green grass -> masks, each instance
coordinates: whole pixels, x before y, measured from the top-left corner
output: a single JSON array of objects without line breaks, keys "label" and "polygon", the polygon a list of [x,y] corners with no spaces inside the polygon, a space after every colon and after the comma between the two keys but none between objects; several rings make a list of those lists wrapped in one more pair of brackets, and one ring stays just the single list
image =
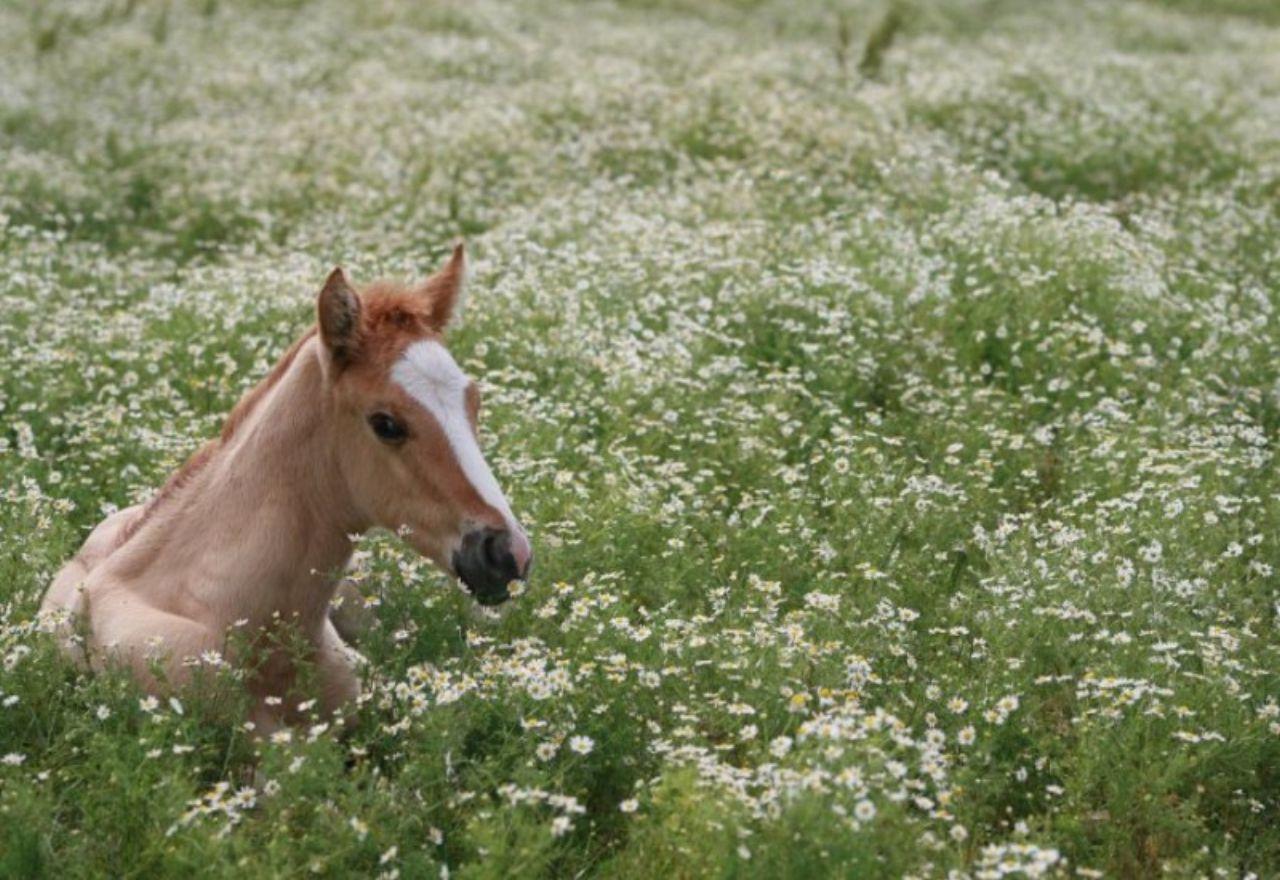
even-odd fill
[{"label": "green grass", "polygon": [[[1010,1],[625,3],[19,2],[0,11],[0,877],[701,877],[1273,876],[1280,872],[1280,475],[1280,331],[1275,318],[1280,278],[1280,24],[1270,3],[1241,0],[1044,4]],[[77,673],[33,622],[44,585],[106,511],[148,496],[309,324],[318,283],[339,262],[359,281],[426,272],[464,235],[475,261],[464,319],[449,344],[486,391],[484,445],[538,551],[536,578],[499,618],[482,616],[443,577],[387,535],[362,541],[357,574],[376,605],[364,699],[350,733],[301,728],[289,742],[254,743],[242,728],[243,695],[232,675],[151,705],[126,677]]]}]

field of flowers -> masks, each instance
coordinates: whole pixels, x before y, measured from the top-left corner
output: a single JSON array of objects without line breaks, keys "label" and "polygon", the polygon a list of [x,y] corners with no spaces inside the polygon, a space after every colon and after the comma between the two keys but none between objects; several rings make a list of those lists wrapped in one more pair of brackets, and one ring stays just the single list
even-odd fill
[{"label": "field of flowers", "polygon": [[[1280,8],[1268,0],[1042,3],[1011,0],[648,2],[11,1],[0,14],[0,877],[119,877],[1265,877],[1280,874],[1280,138]],[[485,449],[535,543],[538,565],[526,592],[492,617],[389,535],[361,541],[355,574],[377,623],[360,646],[371,662],[357,719],[342,737],[321,721],[259,745],[243,730],[242,699],[216,668],[174,699],[147,698],[123,675],[82,675],[59,657],[34,616],[49,577],[105,513],[148,496],[313,320],[313,296],[329,267],[342,262],[356,281],[421,274],[461,236],[474,257],[466,314],[450,346],[486,389]]]}]

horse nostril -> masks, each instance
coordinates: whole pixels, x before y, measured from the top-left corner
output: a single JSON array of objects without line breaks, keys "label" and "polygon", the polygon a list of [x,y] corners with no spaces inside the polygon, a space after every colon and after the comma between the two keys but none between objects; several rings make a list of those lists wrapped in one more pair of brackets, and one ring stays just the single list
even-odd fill
[{"label": "horse nostril", "polygon": [[501,568],[504,560],[508,553],[507,546],[509,542],[505,533],[492,531],[485,535],[482,546],[482,550],[485,562],[492,568]]}]

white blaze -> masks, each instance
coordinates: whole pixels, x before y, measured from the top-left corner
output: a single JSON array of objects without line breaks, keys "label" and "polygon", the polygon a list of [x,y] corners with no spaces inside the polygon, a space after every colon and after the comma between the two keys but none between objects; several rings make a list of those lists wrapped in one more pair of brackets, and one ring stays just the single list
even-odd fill
[{"label": "white blaze", "polygon": [[411,344],[392,368],[391,378],[433,416],[442,429],[452,451],[464,474],[484,502],[500,512],[510,529],[519,531],[507,501],[480,450],[467,415],[466,396],[468,380],[446,349],[438,342],[426,340]]}]

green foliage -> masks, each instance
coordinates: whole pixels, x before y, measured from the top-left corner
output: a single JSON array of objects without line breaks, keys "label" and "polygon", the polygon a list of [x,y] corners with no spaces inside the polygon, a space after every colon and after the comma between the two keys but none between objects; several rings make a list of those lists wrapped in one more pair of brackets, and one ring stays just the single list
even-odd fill
[{"label": "green foliage", "polygon": [[[1275,14],[1251,0],[1036,4],[997,0],[886,2],[344,3],[334,0],[91,1],[0,5],[0,877],[704,877],[1271,876],[1280,871],[1280,619],[1277,609],[1278,258]],[[448,345],[485,388],[483,444],[539,556],[532,583],[499,614],[485,613],[391,535],[362,539],[351,574],[372,614],[362,701],[340,728],[318,716],[263,743],[246,728],[242,674],[207,662],[175,700],[151,699],[120,671],[80,672],[34,619],[43,587],[105,513],[148,496],[313,320],[315,288],[336,263],[360,281],[425,273],[461,234],[474,258],[467,309]]]}]

